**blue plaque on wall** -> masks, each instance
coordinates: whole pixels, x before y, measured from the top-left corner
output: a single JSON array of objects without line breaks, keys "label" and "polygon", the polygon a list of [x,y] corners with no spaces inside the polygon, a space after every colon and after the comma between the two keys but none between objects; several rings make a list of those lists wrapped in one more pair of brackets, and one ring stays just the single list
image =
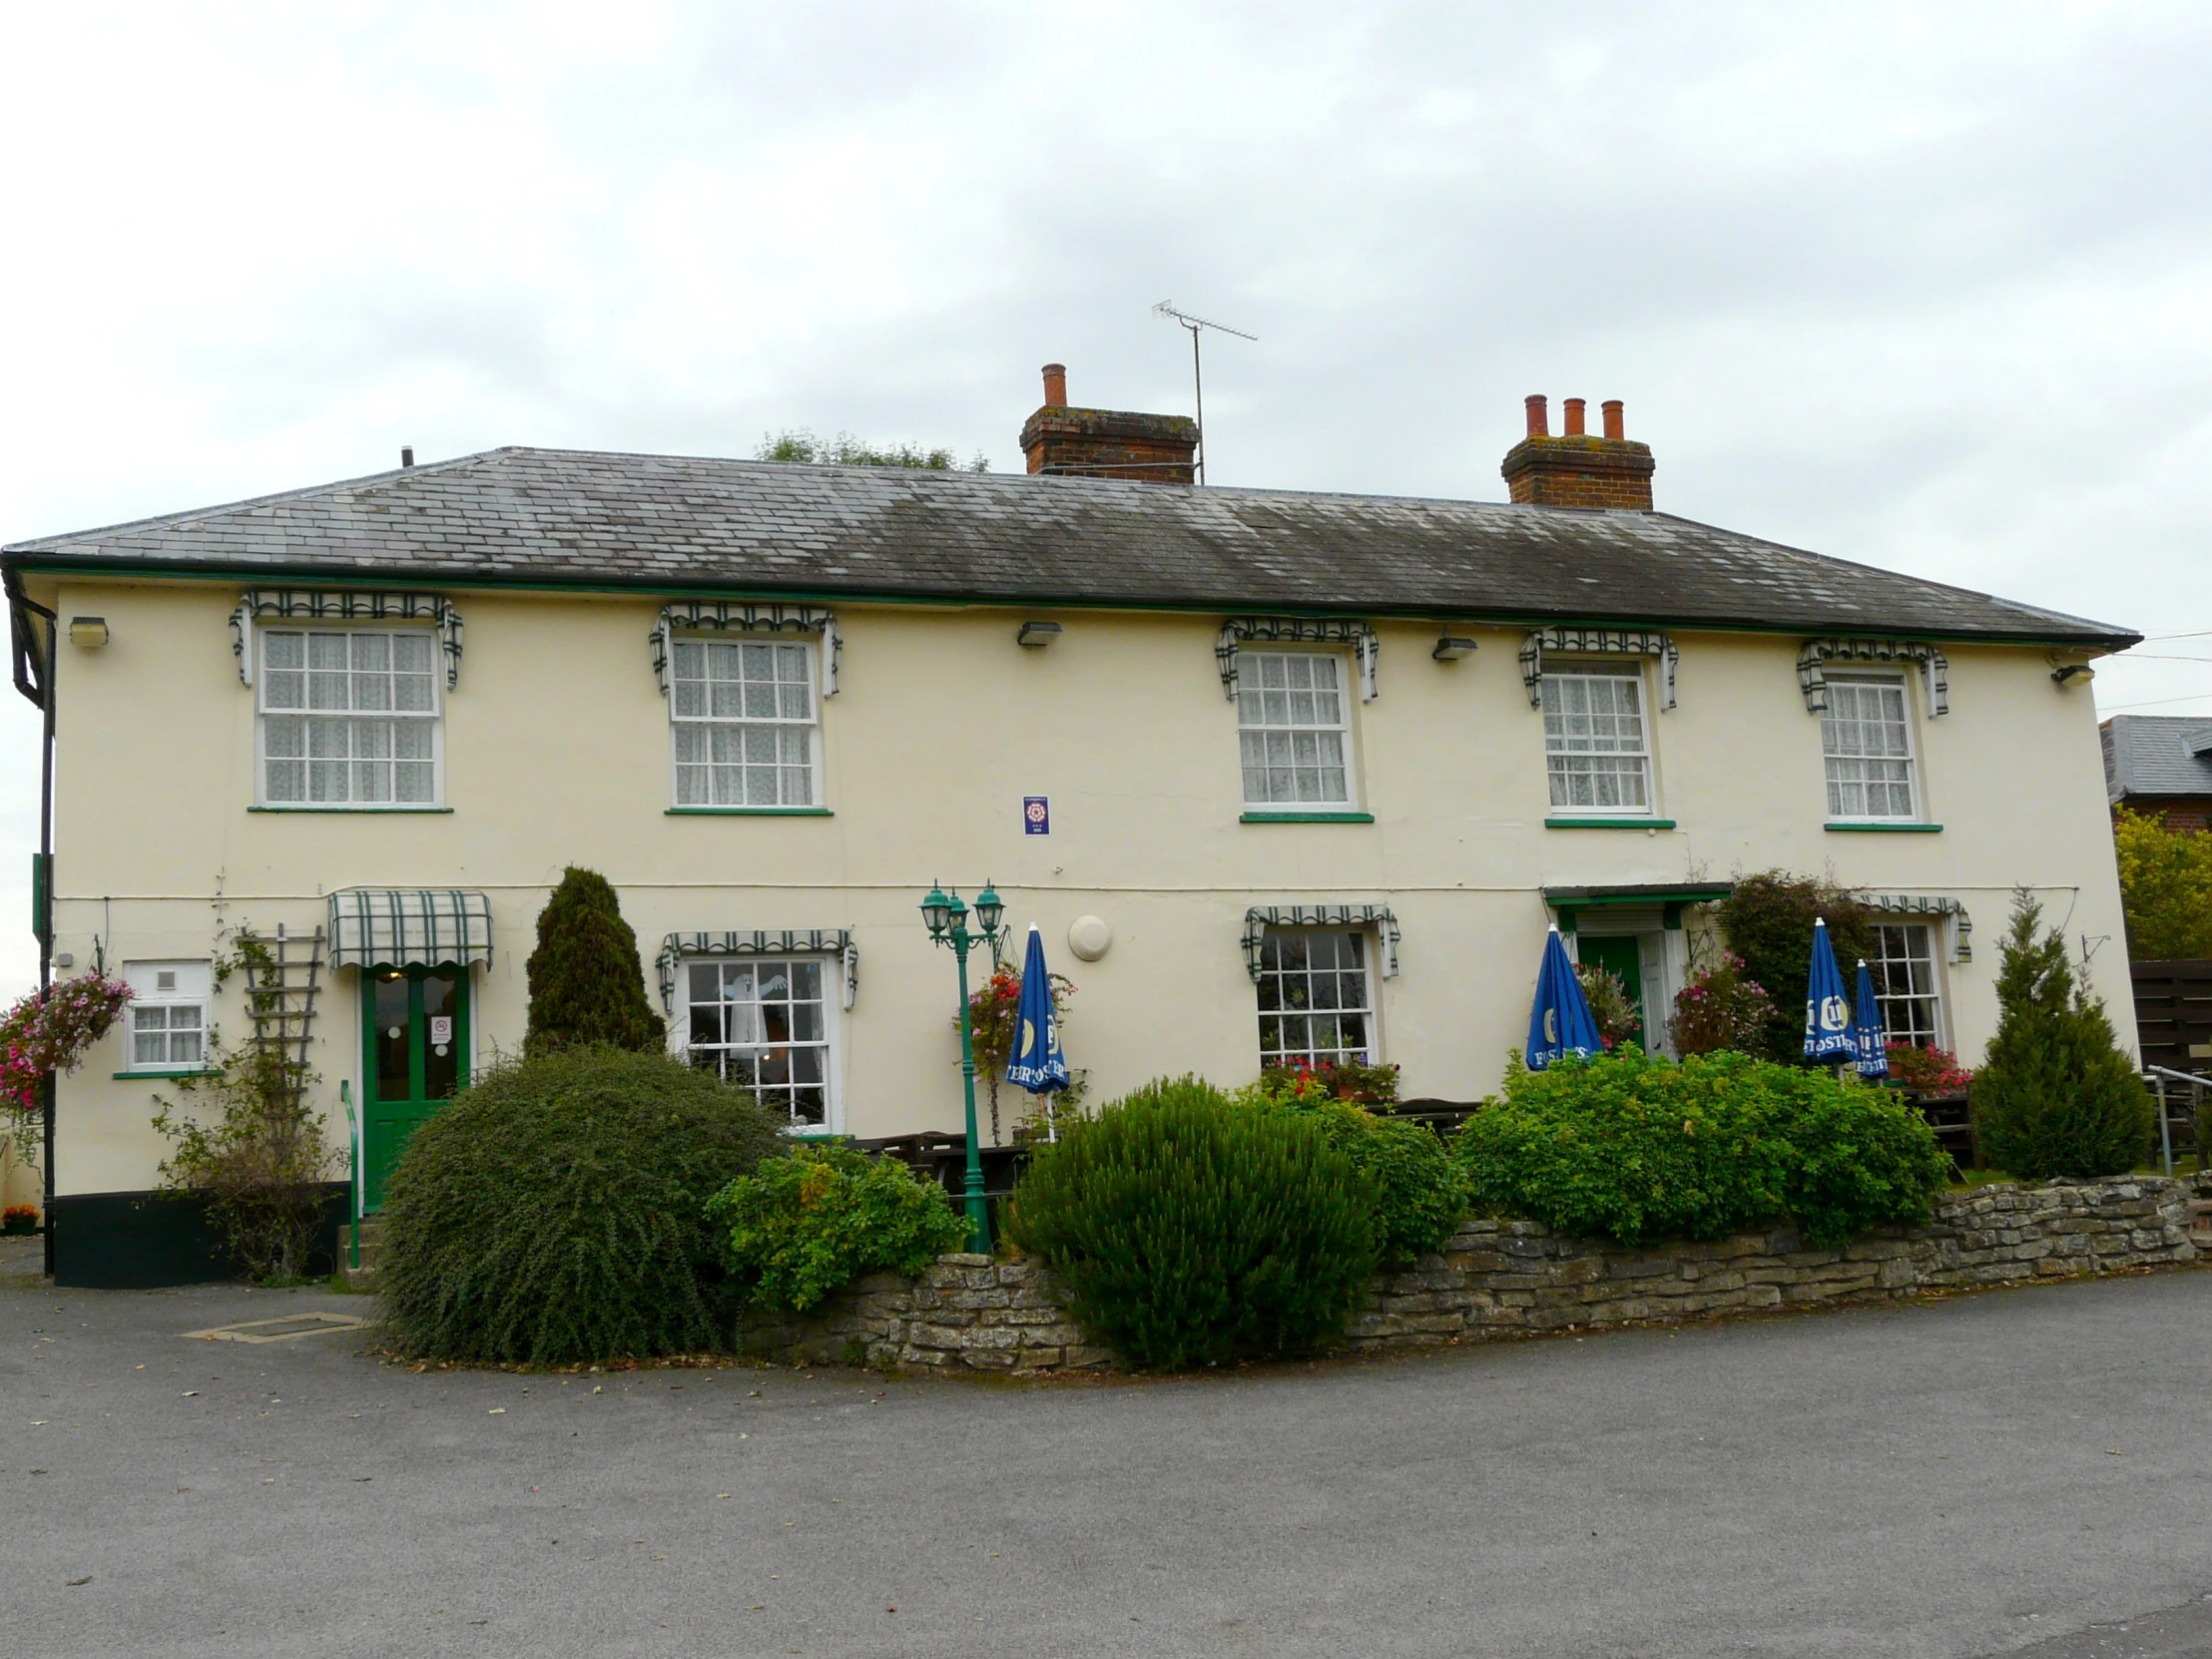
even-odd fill
[{"label": "blue plaque on wall", "polygon": [[1047,797],[1024,797],[1023,806],[1023,827],[1025,834],[1038,835],[1049,835],[1049,806]]}]

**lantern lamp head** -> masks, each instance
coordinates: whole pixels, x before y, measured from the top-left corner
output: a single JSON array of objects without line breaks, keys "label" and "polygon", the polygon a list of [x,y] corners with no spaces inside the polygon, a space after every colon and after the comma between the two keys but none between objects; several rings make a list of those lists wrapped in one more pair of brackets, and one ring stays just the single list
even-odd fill
[{"label": "lantern lamp head", "polygon": [[949,925],[948,919],[953,902],[940,887],[933,883],[932,888],[921,902],[920,907],[930,936],[934,939],[943,937]]},{"label": "lantern lamp head", "polygon": [[979,893],[975,902],[975,912],[979,928],[987,935],[996,935],[1003,913],[1003,902],[988,879],[984,888]]}]

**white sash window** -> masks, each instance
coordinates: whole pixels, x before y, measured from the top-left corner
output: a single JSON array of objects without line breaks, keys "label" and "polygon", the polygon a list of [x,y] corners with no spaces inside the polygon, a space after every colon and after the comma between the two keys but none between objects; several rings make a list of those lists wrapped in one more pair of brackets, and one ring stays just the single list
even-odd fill
[{"label": "white sash window", "polygon": [[1324,653],[1272,653],[1242,652],[1237,689],[1245,803],[1251,808],[1352,805],[1349,724],[1343,658]]},{"label": "white sash window", "polygon": [[1830,818],[1844,821],[1912,821],[1917,815],[1907,687],[1901,676],[1830,674],[1826,678],[1828,705],[1821,716]]},{"label": "white sash window", "polygon": [[436,806],[440,797],[441,716],[437,642],[430,630],[298,630],[264,626],[253,630],[261,664],[257,679],[261,756],[261,800],[267,806],[385,809]]},{"label": "white sash window", "polygon": [[1565,672],[1547,669],[1540,683],[1551,808],[1593,814],[1645,815],[1651,811],[1650,753],[1643,705],[1641,669],[1633,667]]},{"label": "white sash window", "polygon": [[819,717],[813,644],[770,640],[677,639],[672,642],[670,696],[674,751],[675,803],[680,808],[813,808],[819,804]]},{"label": "white sash window", "polygon": [[1369,939],[1363,931],[1269,927],[1261,937],[1255,975],[1262,1065],[1370,1064],[1375,1061],[1374,1002],[1369,964]]},{"label": "white sash window", "polygon": [[832,1099],[831,1024],[836,1006],[834,962],[829,957],[743,956],[686,961],[682,966],[681,1048],[692,1063],[747,1088],[794,1132],[835,1130]]}]

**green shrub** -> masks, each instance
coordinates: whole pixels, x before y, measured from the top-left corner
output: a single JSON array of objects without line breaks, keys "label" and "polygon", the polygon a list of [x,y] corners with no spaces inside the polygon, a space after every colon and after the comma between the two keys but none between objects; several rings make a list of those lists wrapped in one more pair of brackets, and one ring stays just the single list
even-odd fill
[{"label": "green shrub", "polygon": [[494,1070],[415,1131],[389,1182],[380,1284],[395,1341],[409,1355],[474,1362],[564,1364],[704,1351],[728,1344],[735,1307],[706,1200],[780,1149],[774,1122],[747,1095],[664,1054],[640,1054],[601,1047],[562,1051]]},{"label": "green shrub", "polygon": [[566,1047],[605,1045],[644,1052],[659,1052],[664,1046],[665,1023],[647,1001],[635,932],[621,916],[616,890],[598,873],[569,865],[537,920],[537,943],[525,966],[529,992],[524,1052],[534,1056]]},{"label": "green shrub", "polygon": [[1773,1001],[1765,1017],[1763,1038],[1750,1051],[1781,1064],[1803,1065],[1805,1005],[1815,918],[1825,919],[1834,950],[1848,977],[1857,961],[1876,957],[1873,928],[1880,913],[1832,882],[1773,869],[1737,878],[1731,896],[1718,907],[1718,918],[1730,951],[1742,959],[1741,972],[1765,990]]},{"label": "green shrub", "polygon": [[2120,1050],[2102,1003],[2075,982],[2064,936],[2055,929],[2037,938],[2041,906],[2023,890],[2015,898],[2009,932],[2000,949],[1998,1030],[1971,1082],[1970,1103],[1979,1151],[1987,1163],[2030,1181],[2059,1176],[2086,1178],[2125,1173],[2149,1158],[2156,1118],[2148,1092],[2127,1055]]},{"label": "green shrub", "polygon": [[1507,1075],[1503,1100],[1488,1102],[1463,1128],[1456,1145],[1477,1205],[1535,1220],[1565,1234],[1610,1237],[1631,1246],[1667,1237],[1714,1239],[1795,1215],[1810,1243],[1832,1246],[1875,1225],[1921,1220],[1950,1167],[1925,1122],[1885,1092],[1808,1068],[1782,1066],[1727,1052],[1676,1062],[1629,1050]]},{"label": "green shrub", "polygon": [[1433,1131],[1420,1124],[1377,1115],[1330,1089],[1340,1081],[1327,1072],[1273,1068],[1263,1072],[1260,1082],[1234,1096],[1240,1105],[1300,1113],[1319,1121],[1369,1184],[1374,1201],[1372,1215],[1378,1259],[1383,1263],[1403,1263],[1436,1251],[1457,1229],[1470,1207],[1463,1171]]},{"label": "green shrub", "polygon": [[770,1161],[725,1187],[707,1205],[710,1219],[727,1229],[728,1258],[736,1282],[762,1305],[803,1312],[860,1275],[882,1269],[910,1276],[921,1272],[936,1256],[962,1248],[968,1225],[937,1184],[919,1179],[897,1160],[870,1157],[842,1145],[798,1146],[790,1157]]},{"label": "green shrub", "polygon": [[1140,1368],[1168,1371],[1312,1349],[1341,1335],[1376,1264],[1375,1191],[1323,1124],[1310,1114],[1250,1109],[1195,1078],[1156,1082],[1064,1129],[1058,1144],[1039,1146],[1008,1207],[1007,1233],[1021,1248],[1046,1260],[1059,1274],[1077,1321]]}]

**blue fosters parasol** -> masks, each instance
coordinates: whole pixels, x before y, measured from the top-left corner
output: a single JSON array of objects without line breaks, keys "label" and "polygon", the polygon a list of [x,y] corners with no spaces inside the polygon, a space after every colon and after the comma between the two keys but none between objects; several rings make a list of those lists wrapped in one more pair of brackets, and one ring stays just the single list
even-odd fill
[{"label": "blue fosters parasol", "polygon": [[1051,985],[1039,929],[1033,924],[1029,931],[1017,1017],[1017,1038],[1006,1075],[1010,1082],[1036,1095],[1068,1087],[1071,1074],[1061,1049],[1051,994]]},{"label": "blue fosters parasol", "polygon": [[1602,1048],[1597,1024],[1555,924],[1549,931],[1537,982],[1524,1061],[1531,1070],[1540,1070],[1564,1056],[1586,1057]]},{"label": "blue fosters parasol", "polygon": [[1859,964],[1856,989],[1857,1063],[1860,1074],[1869,1079],[1886,1078],[1889,1074],[1886,1033],[1881,1009],[1867,963],[1862,959]]},{"label": "blue fosters parasol", "polygon": [[1824,919],[1816,919],[1807,997],[1804,1051],[1806,1057],[1829,1063],[1857,1062],[1859,1055],[1851,1008]]}]

